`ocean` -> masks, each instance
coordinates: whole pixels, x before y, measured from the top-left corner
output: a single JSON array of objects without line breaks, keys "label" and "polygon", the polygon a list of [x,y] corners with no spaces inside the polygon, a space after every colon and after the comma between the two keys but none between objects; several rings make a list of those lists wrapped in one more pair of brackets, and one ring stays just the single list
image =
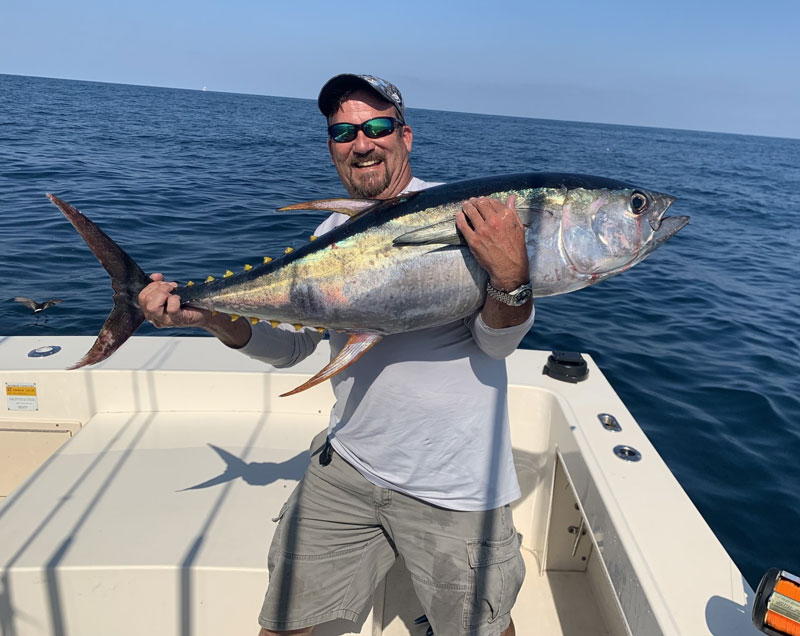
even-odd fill
[{"label": "ocean", "polygon": [[[800,489],[794,467],[800,454],[800,300],[796,291],[800,259],[800,140],[410,109],[406,116],[415,133],[412,161],[415,176],[433,182],[528,171],[573,172],[613,177],[678,197],[670,213],[692,216],[690,225],[633,271],[574,294],[536,300],[537,322],[523,342],[524,348],[574,350],[591,353],[752,586],[772,565],[800,574]],[[346,196],[328,156],[324,121],[312,100],[158,88],[0,75],[0,335],[95,335],[109,312],[111,291],[107,275],[45,193],[54,192],[88,214],[148,272],[159,271],[178,281],[220,274],[304,243],[325,213],[275,213],[279,206],[311,199]],[[37,321],[13,296],[64,300]],[[184,330],[158,331],[146,324],[139,334],[188,335]]]}]

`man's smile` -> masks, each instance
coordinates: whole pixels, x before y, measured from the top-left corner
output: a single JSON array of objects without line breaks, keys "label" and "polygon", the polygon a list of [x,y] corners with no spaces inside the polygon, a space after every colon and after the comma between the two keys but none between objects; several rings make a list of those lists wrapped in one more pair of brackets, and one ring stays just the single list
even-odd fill
[{"label": "man's smile", "polygon": [[354,159],[351,161],[351,165],[353,168],[366,170],[383,164],[383,158],[375,156],[370,156],[372,157]]}]

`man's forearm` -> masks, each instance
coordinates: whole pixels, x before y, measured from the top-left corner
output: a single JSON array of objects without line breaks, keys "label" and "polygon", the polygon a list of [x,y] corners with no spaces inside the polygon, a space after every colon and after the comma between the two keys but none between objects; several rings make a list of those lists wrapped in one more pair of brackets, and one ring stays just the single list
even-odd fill
[{"label": "man's forearm", "polygon": [[216,337],[227,346],[238,349],[243,347],[249,342],[252,333],[249,321],[245,317],[232,321],[229,315],[220,313],[209,318],[208,322],[203,328]]},{"label": "man's forearm", "polygon": [[487,326],[496,329],[501,329],[515,326],[524,323],[530,316],[533,304],[530,300],[520,306],[516,307],[507,305],[487,295],[485,303],[481,311],[481,317]]}]

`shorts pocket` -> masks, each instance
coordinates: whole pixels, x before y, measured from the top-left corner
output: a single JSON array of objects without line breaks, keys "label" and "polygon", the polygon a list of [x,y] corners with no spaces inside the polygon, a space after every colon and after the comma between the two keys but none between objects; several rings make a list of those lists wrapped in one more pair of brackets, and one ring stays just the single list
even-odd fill
[{"label": "shorts pocket", "polygon": [[267,556],[267,565],[270,573],[274,570],[278,556],[282,548],[282,532],[285,521],[284,517],[295,499],[297,490],[296,489],[282,506],[277,516],[272,518],[272,522],[277,524],[274,529],[273,536]]},{"label": "shorts pocket", "polygon": [[463,615],[463,627],[470,628],[492,623],[499,618],[509,613],[513,606],[525,576],[525,566],[520,550],[520,537],[512,527],[510,536],[502,541],[474,540],[467,540],[467,550],[470,568],[468,588],[465,599]]},{"label": "shorts pocket", "polygon": [[288,499],[283,505],[278,514],[276,517],[272,518],[272,522],[278,523],[282,519],[286,512],[289,506],[290,502]]}]

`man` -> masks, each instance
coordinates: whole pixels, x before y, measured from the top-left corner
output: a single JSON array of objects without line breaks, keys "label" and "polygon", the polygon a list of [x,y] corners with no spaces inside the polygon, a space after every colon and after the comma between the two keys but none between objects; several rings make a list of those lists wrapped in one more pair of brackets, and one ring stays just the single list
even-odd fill
[{"label": "man", "polygon": [[[523,229],[512,200],[477,199],[466,202],[455,220],[475,259],[488,272],[490,288],[485,304],[478,314],[448,325],[384,337],[366,356],[331,379],[336,398],[328,430],[315,438],[311,446],[312,461],[305,476],[281,511],[269,555],[270,585],[260,614],[261,636],[311,633],[313,626],[336,618],[359,619],[375,588],[399,555],[403,558],[435,635],[513,636],[510,612],[525,573],[509,505],[520,493],[512,460],[506,408],[507,381],[504,358],[514,350],[533,322],[532,302],[516,303],[512,294],[529,281]],[[318,104],[329,123],[329,151],[342,183],[352,197],[384,199],[432,185],[412,177],[409,159],[413,137],[398,89],[376,77],[346,74],[333,77],[320,91]],[[171,293],[176,285],[155,274],[156,281],[140,292],[140,307],[156,326],[199,326],[246,354],[278,366],[290,366],[311,353],[323,336],[311,330],[275,329],[264,323],[253,325],[201,310],[180,307],[180,299]],[[348,217],[333,213],[315,232],[318,236],[345,221]],[[329,334],[334,356],[347,339],[344,334]]]}]

